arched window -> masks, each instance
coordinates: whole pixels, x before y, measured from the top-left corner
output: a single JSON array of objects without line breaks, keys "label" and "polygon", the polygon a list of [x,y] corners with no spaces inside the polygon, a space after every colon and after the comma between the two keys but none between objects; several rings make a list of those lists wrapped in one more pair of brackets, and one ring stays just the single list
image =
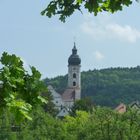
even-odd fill
[{"label": "arched window", "polygon": [[76,86],[76,82],[73,82],[73,86]]},{"label": "arched window", "polygon": [[76,78],[76,73],[74,73],[73,76],[73,78]]}]

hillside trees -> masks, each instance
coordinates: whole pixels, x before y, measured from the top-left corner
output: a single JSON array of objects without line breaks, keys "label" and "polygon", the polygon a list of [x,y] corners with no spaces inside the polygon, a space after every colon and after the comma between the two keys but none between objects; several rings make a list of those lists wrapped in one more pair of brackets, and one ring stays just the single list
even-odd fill
[{"label": "hillside trees", "polygon": [[64,92],[65,88],[66,88],[68,79],[67,75],[63,76],[58,76],[54,78],[48,79],[50,78],[46,78],[45,77],[44,82],[48,84],[46,85],[52,85],[53,87],[57,87],[57,91],[60,93]]},{"label": "hillside trees", "polygon": [[82,14],[83,8],[83,7],[88,10],[89,13],[94,13],[95,17],[99,12],[103,12],[104,11],[112,13],[122,10],[124,6],[130,6],[132,4],[132,0],[51,0],[49,4],[47,6],[41,13],[43,15],[47,15],[45,16],[51,17],[55,15],[59,15],[60,16],[59,19],[63,22],[65,22],[66,18],[70,16],[77,10],[81,12]]},{"label": "hillside trees", "polygon": [[[106,106],[115,107],[122,102],[126,104],[128,104],[136,100],[140,100],[140,68],[138,65],[137,67],[131,68],[112,68],[97,70],[92,70],[86,71],[81,73],[81,78],[82,98],[89,97],[92,99],[93,103],[97,105]],[[45,81],[46,86],[49,82],[59,93],[63,93],[58,91],[62,89],[66,88],[67,84],[61,84],[63,80],[67,76],[61,76],[61,80],[57,77],[50,79],[47,80],[47,82]],[[57,85],[56,83],[57,80]]]}]

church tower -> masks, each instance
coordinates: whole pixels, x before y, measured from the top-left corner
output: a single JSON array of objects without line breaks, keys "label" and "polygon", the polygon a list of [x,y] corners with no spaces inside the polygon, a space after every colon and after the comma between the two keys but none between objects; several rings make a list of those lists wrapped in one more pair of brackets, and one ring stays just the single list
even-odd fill
[{"label": "church tower", "polygon": [[81,64],[81,60],[78,54],[77,55],[77,51],[75,43],[74,42],[74,46],[72,50],[72,54],[70,56],[68,60],[68,88],[74,89],[75,93],[75,100],[81,99],[81,74],[80,70]]}]

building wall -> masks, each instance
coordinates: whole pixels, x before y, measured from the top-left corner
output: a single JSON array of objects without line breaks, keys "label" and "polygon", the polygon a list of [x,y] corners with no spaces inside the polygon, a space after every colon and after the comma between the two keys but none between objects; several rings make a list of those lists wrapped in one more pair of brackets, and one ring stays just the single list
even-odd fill
[{"label": "building wall", "polygon": [[[80,67],[82,66],[78,65],[69,65],[68,68],[68,88],[74,88],[75,90],[75,99],[78,100],[76,99],[81,99],[81,76]],[[75,86],[74,84],[75,82]]]},{"label": "building wall", "polygon": [[[80,65],[77,66],[73,65],[74,66],[71,65],[69,66],[68,67],[68,87],[70,88],[74,88],[72,87],[76,88],[74,87],[81,88],[81,76],[80,69]],[[73,82],[76,82],[76,86],[73,86]],[[76,77],[73,77],[75,73]]]}]

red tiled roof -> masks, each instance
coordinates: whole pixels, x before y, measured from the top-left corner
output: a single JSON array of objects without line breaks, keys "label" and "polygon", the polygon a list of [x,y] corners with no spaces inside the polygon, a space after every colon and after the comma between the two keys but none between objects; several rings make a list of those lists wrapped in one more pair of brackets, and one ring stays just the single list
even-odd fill
[{"label": "red tiled roof", "polygon": [[122,103],[114,109],[116,110],[116,111],[120,113],[122,113],[126,112],[126,105]]},{"label": "red tiled roof", "polygon": [[71,88],[67,88],[62,95],[62,99],[65,101],[71,101],[75,100],[75,90]]}]

